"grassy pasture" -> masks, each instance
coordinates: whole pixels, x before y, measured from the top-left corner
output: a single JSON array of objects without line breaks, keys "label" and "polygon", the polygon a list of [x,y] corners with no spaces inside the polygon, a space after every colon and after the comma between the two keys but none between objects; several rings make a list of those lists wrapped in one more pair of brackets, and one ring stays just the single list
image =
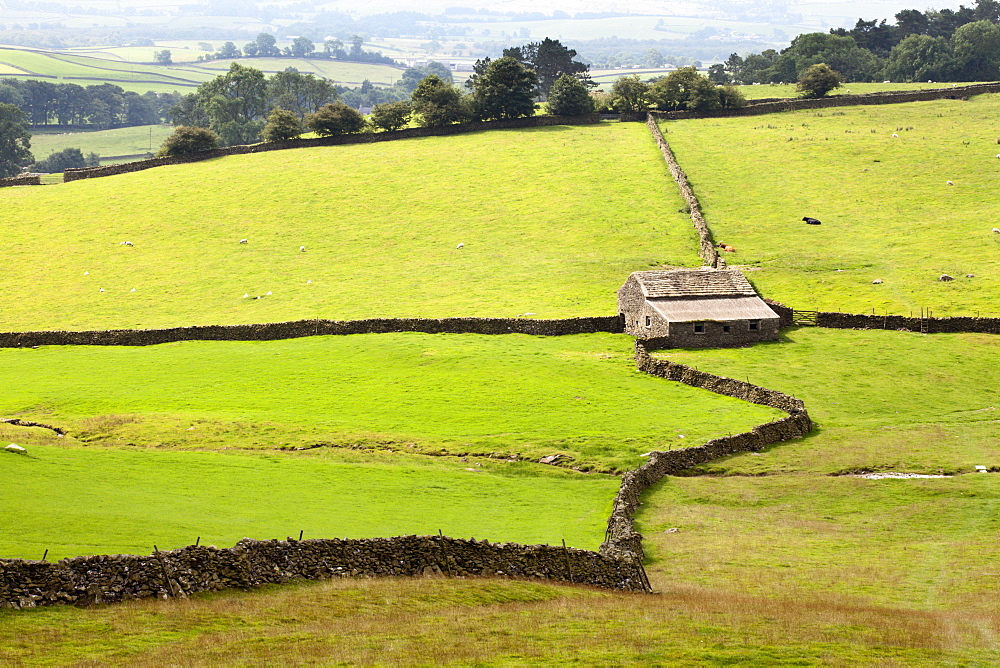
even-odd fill
[{"label": "grassy pasture", "polygon": [[365,145],[301,149],[233,157],[40,188],[9,188],[0,193],[0,228],[8,238],[6,271],[0,281],[5,329],[146,327],[279,321],[314,317],[343,319],[388,316],[513,316],[530,312],[541,318],[614,314],[616,291],[631,271],[664,264],[697,265],[696,238],[661,157],[643,125],[610,123],[482,133]]},{"label": "grassy pasture", "polygon": [[[788,596],[967,615],[984,614],[997,621],[996,591],[1000,578],[995,566],[1000,556],[1000,473],[975,474],[974,465],[1000,467],[997,421],[1000,351],[997,339],[986,335],[923,335],[890,331],[862,331],[801,328],[788,331],[779,342],[732,350],[668,351],[661,354],[715,373],[741,378],[802,397],[819,428],[807,437],[757,453],[729,457],[698,467],[699,476],[667,478],[648,492],[638,518],[651,553],[650,577],[661,586],[714,586],[724,591],[770,596],[779,591]],[[943,478],[869,480],[839,474],[861,470],[955,475]]]},{"label": "grassy pasture", "polygon": [[797,598],[770,598],[721,592],[716,588],[670,588],[657,595],[625,594],[532,582],[475,580],[382,579],[293,584],[261,590],[196,596],[189,600],[149,601],[83,609],[64,606],[20,611],[0,610],[0,663],[113,663],[117,665],[286,664],[364,664],[563,665],[573,662],[590,665],[823,664],[846,665],[880,663],[918,665],[995,663],[1000,657],[995,638],[1000,626],[996,615],[976,612],[957,613],[920,611]]},{"label": "grassy pasture", "polygon": [[[992,195],[1000,185],[1000,166],[995,119],[1000,107],[1000,96],[982,95],[966,101],[944,100],[906,104],[802,111],[757,117],[666,122],[667,136],[701,200],[714,237],[738,248],[736,255],[726,255],[730,264],[749,267],[749,277],[763,294],[798,308],[904,314],[930,306],[936,315],[1000,315],[995,296],[1000,288],[1000,236],[990,231],[996,224]],[[807,226],[799,220],[805,215],[821,219],[823,226]],[[957,279],[949,284],[936,280],[944,272]]]},{"label": "grassy pasture", "polygon": [[[170,125],[153,125],[84,132],[49,132],[33,130],[31,140],[31,150],[36,160],[44,159],[53,153],[68,148],[78,148],[85,154],[93,152],[103,156],[135,155],[151,151],[155,153],[163,142],[175,129]],[[102,164],[112,164],[117,161],[102,160]]]},{"label": "grassy pasture", "polygon": [[4,47],[0,49],[0,61],[22,72],[12,71],[6,74],[22,79],[36,78],[40,75],[50,81],[62,83],[76,83],[83,86],[98,84],[107,81],[136,92],[154,91],[168,91],[193,87],[213,77],[213,73],[175,66],[130,62],[114,59],[96,57],[65,52],[54,52]]},{"label": "grassy pasture", "polygon": [[634,370],[630,340],[617,334],[561,337],[394,334],[320,337],[269,342],[189,342],[148,347],[53,347],[0,350],[0,385],[8,389],[0,399],[0,413],[63,426],[77,442],[99,445],[197,449],[268,449],[314,445],[379,448],[405,452],[515,454],[534,460],[552,453],[565,453],[579,466],[604,470],[636,468],[643,460],[637,456],[652,449],[674,447],[749,428],[779,416],[779,412],[652,377]]},{"label": "grassy pasture", "polygon": [[[867,94],[876,92],[893,91],[904,91],[934,89],[951,86],[950,84],[938,82],[934,83],[923,82],[911,83],[889,82],[853,82],[846,84],[830,93],[830,96]],[[793,98],[798,97],[795,83],[785,84],[742,85],[737,87],[747,99],[755,99],[776,97],[783,98]],[[969,85],[962,82],[960,85]]]},{"label": "grassy pasture", "polygon": [[215,76],[228,70],[232,62],[238,62],[242,65],[255,68],[268,73],[280,72],[289,67],[293,67],[304,73],[312,73],[339,83],[359,86],[366,78],[375,84],[391,84],[399,80],[404,68],[399,66],[329,60],[286,58],[242,58],[237,61],[229,60],[215,60],[203,63],[191,64],[191,68],[208,73]]},{"label": "grassy pasture", "polygon": [[47,548],[51,560],[83,554],[150,554],[155,543],[161,550],[192,544],[199,535],[202,542],[228,548],[244,536],[263,539],[297,537],[300,530],[314,538],[436,534],[439,529],[447,535],[533,543],[566,543],[589,549],[599,547],[618,482],[613,476],[584,475],[536,465],[488,463],[472,472],[469,463],[417,456],[343,455],[328,452],[263,454],[68,447],[61,444],[30,444],[30,457],[5,455],[2,462],[4,497],[32,499],[22,511],[1,521],[0,558],[40,559]]}]

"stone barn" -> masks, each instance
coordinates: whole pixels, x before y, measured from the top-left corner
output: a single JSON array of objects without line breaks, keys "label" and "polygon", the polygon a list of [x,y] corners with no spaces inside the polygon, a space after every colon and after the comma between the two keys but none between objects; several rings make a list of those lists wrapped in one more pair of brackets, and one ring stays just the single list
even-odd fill
[{"label": "stone barn", "polygon": [[634,272],[618,292],[619,310],[625,321],[625,332],[658,347],[717,347],[738,346],[765,340],[778,339],[779,316],[763,301],[740,271],[733,269],[716,269],[705,267],[696,269],[658,270]]}]

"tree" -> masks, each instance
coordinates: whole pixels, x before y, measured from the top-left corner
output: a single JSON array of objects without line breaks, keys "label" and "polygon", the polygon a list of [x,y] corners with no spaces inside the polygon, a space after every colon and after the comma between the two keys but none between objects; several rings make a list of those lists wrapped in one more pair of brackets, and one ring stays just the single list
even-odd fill
[{"label": "tree", "polygon": [[564,75],[579,75],[580,81],[589,82],[589,66],[573,59],[578,55],[575,50],[567,48],[558,41],[547,37],[540,42],[529,43],[521,47],[508,48],[503,51],[503,56],[513,58],[529,69],[535,71],[538,81],[536,94],[547,99],[554,82]]},{"label": "tree", "polygon": [[233,62],[228,72],[200,85],[197,90],[198,102],[203,108],[209,120],[208,127],[219,135],[226,145],[256,142],[258,139],[268,112],[267,95],[267,83],[263,72]]},{"label": "tree", "polygon": [[1000,27],[988,21],[977,21],[963,25],[956,29],[952,37],[952,44],[960,78],[969,81],[992,81],[1000,79]]},{"label": "tree", "polygon": [[658,50],[650,47],[643,56],[643,65],[652,68],[659,68],[663,66],[665,61],[663,54]]},{"label": "tree", "polygon": [[[706,111],[721,108],[720,89],[706,77],[702,75],[692,66],[679,69],[656,81],[650,90],[650,98],[662,109],[684,109],[694,111]],[[731,93],[727,93],[726,102],[733,105],[738,104]]]},{"label": "tree", "polygon": [[46,173],[61,173],[70,168],[82,168],[86,166],[86,159],[79,148],[67,148],[51,154],[46,158],[35,163],[34,168],[35,171]]},{"label": "tree", "polygon": [[388,131],[394,131],[403,127],[407,124],[412,113],[412,107],[410,102],[406,101],[398,101],[396,102],[380,104],[373,107],[370,122],[376,128]]},{"label": "tree", "polygon": [[844,80],[840,73],[833,70],[825,63],[819,63],[809,67],[798,81],[796,89],[802,98],[820,98],[825,96],[831,91],[841,86]]},{"label": "tree", "polygon": [[241,52],[232,41],[227,41],[216,55],[217,58],[222,59],[235,59],[240,58]]},{"label": "tree", "polygon": [[299,119],[304,119],[305,115],[316,111],[326,104],[333,102],[339,98],[336,86],[328,80],[319,78],[310,73],[302,73],[290,67],[275,74],[268,80],[267,95],[273,105],[293,112],[298,115]]},{"label": "tree", "polygon": [[154,59],[157,63],[164,64],[172,64],[172,55],[170,50],[163,50],[154,52]]},{"label": "tree", "polygon": [[298,116],[294,113],[285,109],[275,108],[270,114],[262,132],[262,138],[264,142],[270,142],[283,141],[297,138],[303,131],[303,126]]},{"label": "tree", "polygon": [[358,111],[342,102],[338,101],[324,106],[316,112],[306,116],[305,123],[308,128],[321,136],[327,136],[347,134],[360,132],[365,126],[366,122],[364,118]]},{"label": "tree", "polygon": [[547,103],[549,113],[557,115],[579,115],[594,113],[594,102],[589,93],[586,86],[576,77],[571,75],[562,75],[553,85],[550,91]]},{"label": "tree", "polygon": [[180,126],[164,141],[157,154],[158,157],[189,155],[214,149],[219,146],[219,136],[207,128]]},{"label": "tree", "polygon": [[256,55],[263,57],[279,56],[281,53],[280,49],[276,46],[276,40],[274,36],[268,33],[259,33],[256,39]]},{"label": "tree", "polygon": [[290,48],[292,55],[297,57],[304,58],[312,54],[315,50],[315,45],[309,38],[300,36],[294,39]]},{"label": "tree", "polygon": [[503,57],[489,63],[484,72],[475,79],[473,87],[473,103],[478,116],[486,120],[495,119],[507,119],[534,115],[534,106],[533,97],[535,89],[539,82],[534,72],[513,57]]},{"label": "tree", "polygon": [[851,81],[871,81],[880,75],[880,65],[877,57],[871,52],[858,46],[854,39],[847,35],[836,35],[824,33],[806,33],[796,37],[788,48],[783,51],[773,66],[773,74],[779,77],[777,81],[791,81],[800,78],[808,68],[815,64],[824,63]]},{"label": "tree", "polygon": [[884,72],[885,78],[893,81],[906,82],[936,80],[948,80],[952,78],[955,67],[953,53],[949,43],[944,37],[932,37],[928,35],[910,34],[901,41],[890,53]]},{"label": "tree", "polygon": [[418,122],[425,127],[439,127],[452,123],[466,120],[468,114],[463,106],[461,93],[453,86],[444,82],[436,75],[430,75],[421,81],[411,95],[413,111],[418,117]]},{"label": "tree", "polygon": [[17,107],[9,104],[0,103],[0,178],[14,176],[20,173],[22,167],[32,163],[33,157],[30,151],[30,138],[28,121],[23,111]]},{"label": "tree", "polygon": [[613,106],[620,112],[632,112],[645,110],[649,103],[648,98],[650,91],[650,86],[639,79],[638,75],[620,77],[612,87]]},{"label": "tree", "polygon": [[726,70],[726,66],[720,63],[716,63],[709,67],[708,74],[708,79],[712,82],[721,85],[732,83],[732,79]]}]

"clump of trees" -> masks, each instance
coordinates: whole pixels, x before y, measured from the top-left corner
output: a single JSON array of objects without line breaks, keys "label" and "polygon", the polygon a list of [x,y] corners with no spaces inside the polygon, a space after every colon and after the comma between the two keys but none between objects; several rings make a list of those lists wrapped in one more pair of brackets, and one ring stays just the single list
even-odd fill
[{"label": "clump of trees", "polygon": [[220,144],[219,136],[210,130],[202,127],[196,127],[180,126],[166,139],[156,155],[158,157],[165,157],[187,155],[198,153],[218,148]]},{"label": "clump of trees", "polygon": [[21,168],[32,163],[33,159],[30,149],[30,138],[27,119],[22,110],[12,104],[0,103],[0,178],[4,178],[14,176],[21,172]]},{"label": "clump of trees", "polygon": [[819,63],[809,67],[797,82],[797,91],[802,98],[820,98],[825,96],[830,92],[843,84],[844,79],[841,74],[833,70],[826,63]]},{"label": "clump of trees", "polygon": [[45,173],[61,173],[68,169],[74,168],[95,167],[100,165],[100,157],[95,153],[91,152],[85,156],[79,148],[68,148],[52,153],[46,158],[35,163],[32,168],[35,171]]},{"label": "clump of trees", "polygon": [[960,6],[957,10],[902,10],[895,15],[895,24],[859,19],[853,29],[835,28],[828,33],[810,33],[797,36],[783,51],[768,50],[743,57],[733,53],[715,72],[721,83],[733,82],[742,84],[790,82],[799,80],[811,66],[824,63],[850,81],[873,81],[886,79],[893,81],[990,81],[1000,79],[1000,0],[976,0],[973,7]]},{"label": "clump of trees", "polygon": [[83,87],[77,84],[62,84],[45,81],[5,78],[0,80],[0,103],[12,104],[22,110],[31,124],[36,126],[53,125],[89,126],[98,129],[156,124],[165,119],[169,108],[178,102],[180,95],[169,93],[158,93],[151,91],[141,95],[108,83]]},{"label": "clump of trees", "polygon": [[329,59],[371,63],[394,64],[394,60],[376,51],[367,51],[363,49],[364,37],[357,35],[352,36],[349,49],[340,39],[334,38],[324,41],[321,50],[317,49],[315,43],[307,37],[301,36],[294,38],[289,46],[282,48],[278,47],[276,38],[269,33],[259,33],[255,40],[244,44],[242,48],[230,41],[225,42],[219,51],[200,55],[198,61],[205,61],[223,59],[237,59],[243,57],[284,57]]},{"label": "clump of trees", "polygon": [[654,108],[660,110],[706,111],[746,107],[746,99],[733,85],[718,85],[692,67],[685,67],[648,82],[643,81],[636,75],[621,77],[615,83],[609,96],[601,97],[598,107],[623,113],[643,111]]}]

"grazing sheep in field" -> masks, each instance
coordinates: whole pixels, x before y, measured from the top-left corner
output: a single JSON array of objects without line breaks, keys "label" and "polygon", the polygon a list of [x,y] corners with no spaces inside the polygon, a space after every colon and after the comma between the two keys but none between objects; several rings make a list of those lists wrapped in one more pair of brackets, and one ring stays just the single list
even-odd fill
[{"label": "grazing sheep in field", "polygon": [[953,186],[954,184],[951,180],[947,180],[949,181],[946,181],[946,184],[950,186]]},{"label": "grazing sheep in field", "polygon": [[953,277],[947,274],[943,274],[939,277],[938,281],[944,282],[953,281],[954,279]]},{"label": "grazing sheep in field", "polygon": [[897,138],[900,136],[896,133],[893,133],[892,136],[893,138]]},{"label": "grazing sheep in field", "polygon": [[300,252],[305,252],[306,249],[305,246],[300,246]]},{"label": "grazing sheep in field", "polygon": [[121,246],[125,246],[132,247],[134,244],[132,242],[128,241],[124,241],[120,243]]},{"label": "grazing sheep in field", "polygon": [[872,284],[883,284],[884,281],[881,279],[876,279],[872,281]]},{"label": "grazing sheep in field", "polygon": [[807,223],[807,224],[812,225],[820,225],[821,221],[817,219],[810,217],[804,217],[801,219]]},{"label": "grazing sheep in field", "polygon": [[459,243],[456,247],[456,249],[459,249],[464,248],[464,241],[463,243]]},{"label": "grazing sheep in field", "polygon": [[242,239],[238,242],[241,244],[246,244],[248,243],[248,239]]},{"label": "grazing sheep in field", "polygon": [[1000,229],[996,228],[994,228],[992,229],[993,233],[1000,234]]},{"label": "grazing sheep in field", "polygon": [[104,294],[105,290],[106,289],[100,288],[99,292]]}]

